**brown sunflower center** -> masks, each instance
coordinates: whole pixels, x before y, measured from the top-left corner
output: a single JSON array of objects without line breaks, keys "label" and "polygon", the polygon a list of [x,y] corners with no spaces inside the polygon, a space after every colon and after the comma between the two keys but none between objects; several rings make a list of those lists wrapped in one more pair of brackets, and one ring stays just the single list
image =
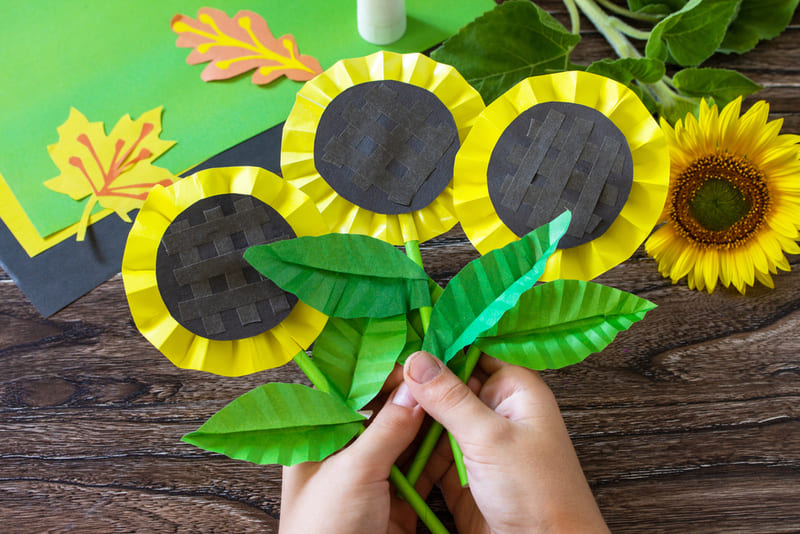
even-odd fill
[{"label": "brown sunflower center", "polygon": [[675,183],[671,200],[671,216],[679,233],[684,237],[698,244],[722,248],[734,248],[748,240],[764,224],[770,205],[770,197],[764,173],[745,158],[729,154],[722,153],[708,155],[696,160],[680,173]]}]

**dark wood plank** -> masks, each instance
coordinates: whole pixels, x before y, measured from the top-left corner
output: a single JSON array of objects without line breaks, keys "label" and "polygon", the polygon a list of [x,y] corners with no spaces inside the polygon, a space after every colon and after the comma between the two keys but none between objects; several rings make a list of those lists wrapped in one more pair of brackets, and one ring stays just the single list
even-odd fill
[{"label": "dark wood plank", "polygon": [[[710,295],[689,291],[684,281],[674,286],[658,274],[654,262],[640,249],[628,261],[600,277],[600,281],[650,299],[660,306],[603,351],[577,366],[543,374],[558,398],[587,477],[613,532],[726,532],[775,533],[800,531],[800,510],[796,505],[800,474],[800,257],[790,257],[792,272],[775,276],[776,290],[754,287],[744,296],[724,288]],[[184,444],[179,439],[235,397],[266,381],[307,382],[294,364],[242,378],[228,378],[175,368],[138,333],[131,321],[119,275],[48,320],[40,317],[6,275],[0,271],[0,524],[9,532],[114,532],[277,532],[280,504],[280,468],[234,461]],[[710,61],[714,66],[739,69],[766,87],[747,104],[763,97],[771,103],[771,118],[783,118],[785,132],[800,133],[800,70],[795,61],[800,38],[800,16],[780,37],[743,57],[718,55]],[[444,283],[477,254],[458,228],[422,246],[425,264],[435,280]],[[581,43],[572,59],[584,64],[613,53],[603,39],[584,19]],[[539,2],[564,23],[569,22],[561,1]],[[440,495],[433,495],[430,504],[446,518]]]}]

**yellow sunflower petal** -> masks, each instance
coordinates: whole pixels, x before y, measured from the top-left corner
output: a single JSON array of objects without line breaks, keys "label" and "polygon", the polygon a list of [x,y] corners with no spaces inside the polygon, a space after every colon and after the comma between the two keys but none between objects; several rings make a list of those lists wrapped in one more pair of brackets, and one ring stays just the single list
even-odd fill
[{"label": "yellow sunflower petal", "polygon": [[338,194],[320,174],[314,160],[314,144],[321,117],[328,105],[342,92],[357,85],[373,81],[390,80],[407,83],[424,89],[436,96],[452,115],[461,143],[465,139],[484,105],[480,96],[453,67],[436,62],[422,54],[400,54],[383,51],[365,57],[343,60],[305,84],[298,94],[296,102],[284,126],[281,151],[281,168],[285,179],[310,197],[316,203],[326,222],[334,232],[369,235],[396,245],[401,245],[410,240],[425,241],[446,232],[457,223],[452,204],[453,190],[452,180],[432,202],[423,208],[401,215],[377,213],[356,205]]},{"label": "yellow sunflower petal", "polygon": [[[623,134],[630,148],[633,161],[634,176],[630,194],[620,213],[604,233],[590,242],[560,250],[549,259],[542,281],[560,278],[591,279],[628,258],[647,237],[662,212],[668,188],[670,163],[665,135],[641,102],[630,89],[610,79],[585,72],[571,71],[529,78],[515,85],[484,110],[456,156],[454,206],[465,233],[482,255],[518,238],[497,215],[488,193],[487,176],[492,150],[508,126],[522,113],[539,103],[552,102],[570,102],[590,107],[604,114]],[[671,128],[667,135],[673,135]]]},{"label": "yellow sunflower petal", "polygon": [[188,330],[171,315],[160,293],[156,272],[157,254],[163,236],[172,221],[184,210],[203,198],[230,193],[252,196],[276,210],[298,236],[323,234],[329,231],[317,209],[308,197],[269,171],[253,167],[231,167],[201,171],[166,188],[158,188],[149,195],[132,227],[126,246],[122,264],[123,281],[134,322],[145,337],[178,367],[202,370],[228,376],[239,376],[282,365],[288,361],[298,352],[308,347],[325,325],[327,317],[298,301],[286,318],[270,330],[242,340],[226,340],[210,339]]}]

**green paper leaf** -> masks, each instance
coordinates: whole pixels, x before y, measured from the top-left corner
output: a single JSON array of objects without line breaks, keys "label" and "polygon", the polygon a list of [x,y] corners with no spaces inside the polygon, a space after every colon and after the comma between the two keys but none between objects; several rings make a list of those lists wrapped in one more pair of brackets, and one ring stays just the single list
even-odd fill
[{"label": "green paper leaf", "polygon": [[772,39],[781,33],[791,21],[794,12],[798,4],[798,0],[743,0],[737,16],[728,28],[720,48],[724,52],[744,53],[754,48],[760,40]]},{"label": "green paper leaf", "polygon": [[682,66],[695,66],[703,62],[715,52],[722,42],[728,26],[736,14],[741,0],[691,0],[681,9],[661,20],[652,30],[645,49],[646,57],[663,60],[669,60]]},{"label": "green paper leaf", "polygon": [[534,285],[543,272],[547,261],[569,226],[571,215],[569,211],[565,211],[551,222],[536,229],[516,241],[472,261],[451,279],[432,311],[431,322],[422,348],[447,362],[462,348],[473,342],[479,334],[491,328],[507,310],[513,307],[520,295]]},{"label": "green paper leaf", "polygon": [[349,408],[335,396],[298,384],[270,383],[254,389],[236,399],[216,413],[196,431],[183,436],[182,441],[234,458],[260,464],[272,464],[293,465],[306,461],[320,461],[344,446],[359,432],[364,417]]},{"label": "green paper leaf", "polygon": [[594,283],[574,280],[558,280],[534,287],[522,295],[515,306],[506,313],[495,326],[480,335],[475,342],[483,352],[506,362],[538,370],[559,368],[579,362],[592,353],[600,351],[613,341],[618,332],[626,330],[634,323],[642,319],[646,312],[656,307],[653,303],[626,292]]},{"label": "green paper leaf", "polygon": [[478,90],[487,104],[495,99],[518,82],[530,76],[566,70],[570,52],[580,42],[580,37],[569,32],[553,17],[530,1],[523,0],[503,3],[466,26],[431,54],[432,59],[452,65]]},{"label": "green paper leaf", "polygon": [[306,304],[332,317],[352,318],[359,317],[387,317],[404,314],[412,309],[431,305],[427,273],[389,243],[368,236],[341,234],[328,234],[321,236],[307,236],[249,248],[244,255],[245,259],[263,275],[270,279],[283,289],[294,294]]},{"label": "green paper leaf", "polygon": [[739,96],[746,96],[759,91],[762,87],[737,71],[724,69],[710,68],[686,68],[676,73],[673,78],[673,83],[678,90],[684,94],[695,97],[712,97],[717,104],[722,107]]},{"label": "green paper leaf", "polygon": [[[420,310],[412,310],[407,317],[407,335],[406,342],[397,361],[400,365],[404,365],[407,358],[412,354],[422,349],[422,345],[424,334],[424,330],[420,314]],[[430,279],[429,283],[432,305],[436,303],[443,292],[443,289],[434,280]]]},{"label": "green paper leaf", "polygon": [[346,405],[355,410],[359,410],[377,395],[391,371],[406,343],[407,323],[405,314],[384,318],[329,319],[323,331],[314,343],[313,354],[314,361],[331,382]]},{"label": "green paper leaf", "polygon": [[615,60],[606,58],[590,64],[585,71],[608,77],[626,85],[630,85],[633,80],[637,80],[647,84],[655,83],[661,80],[665,74],[665,66],[663,62],[659,60],[650,58],[623,58]]}]

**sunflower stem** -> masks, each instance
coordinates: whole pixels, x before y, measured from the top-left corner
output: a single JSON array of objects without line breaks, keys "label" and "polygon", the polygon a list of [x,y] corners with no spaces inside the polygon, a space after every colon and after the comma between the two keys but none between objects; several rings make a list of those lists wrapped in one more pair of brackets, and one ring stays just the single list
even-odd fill
[{"label": "sunflower stem", "polygon": [[[630,42],[620,26],[631,29],[634,33],[642,35],[634,35],[635,38],[646,38],[643,33],[629,26],[615,17],[609,17],[597,3],[608,4],[598,0],[574,0],[578,7],[610,44],[620,58],[641,58],[643,54]],[[649,91],[653,97],[662,104],[662,109],[670,109],[676,106],[677,102],[687,99],[676,92],[662,79],[653,84],[639,84]]]},{"label": "sunflower stem", "polygon": [[428,528],[434,534],[449,534],[449,532],[413,487],[397,466],[393,465],[391,469],[389,479],[394,485],[398,492],[411,506],[419,518]]},{"label": "sunflower stem", "polygon": [[317,389],[326,393],[332,393],[332,387],[326,376],[312,360],[308,356],[304,350],[301,350],[292,358],[298,366]]},{"label": "sunflower stem", "polygon": [[637,13],[614,3],[609,0],[596,0],[598,4],[604,7],[610,11],[634,20],[655,23],[661,20],[664,16],[644,13]]},{"label": "sunflower stem", "polygon": [[569,14],[571,26],[571,33],[575,35],[580,35],[580,14],[578,10],[574,0],[563,0],[566,8]]}]

